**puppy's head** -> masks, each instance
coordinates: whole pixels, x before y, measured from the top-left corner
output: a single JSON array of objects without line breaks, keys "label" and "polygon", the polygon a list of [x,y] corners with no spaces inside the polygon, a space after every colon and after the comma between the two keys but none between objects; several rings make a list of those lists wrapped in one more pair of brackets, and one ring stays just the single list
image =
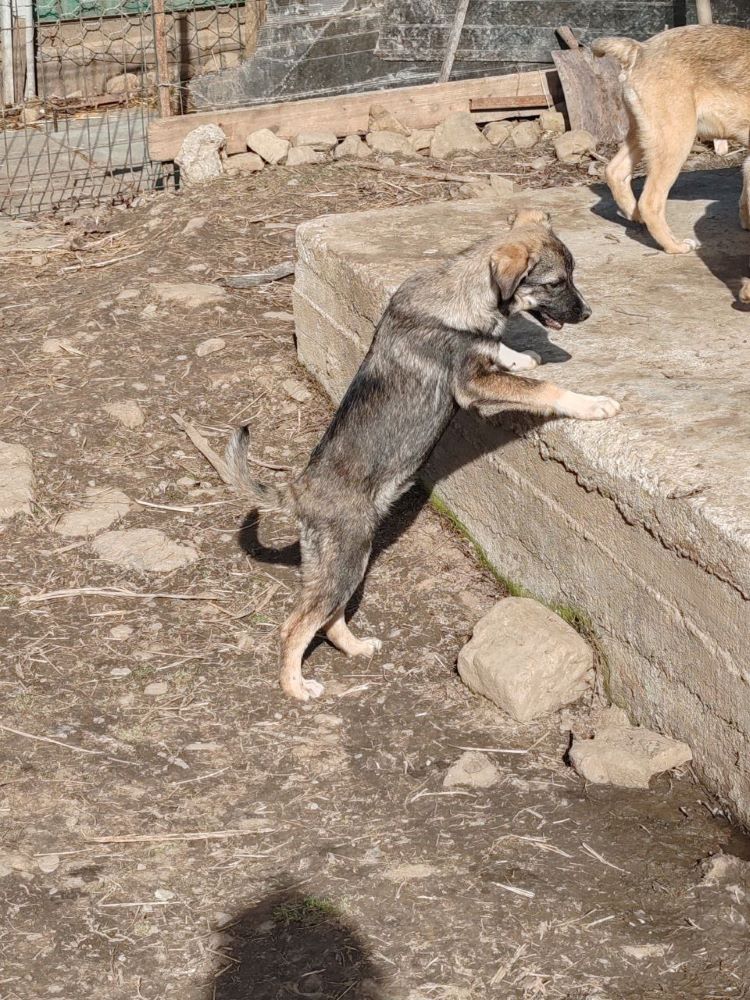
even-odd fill
[{"label": "puppy's head", "polygon": [[504,240],[492,253],[490,259],[491,274],[498,292],[498,302],[501,312],[507,316],[526,311],[549,330],[560,330],[565,323],[578,323],[584,321],[591,315],[591,311],[573,282],[574,261],[570,251],[552,232],[549,218],[543,211],[521,210],[511,221],[511,231]]}]

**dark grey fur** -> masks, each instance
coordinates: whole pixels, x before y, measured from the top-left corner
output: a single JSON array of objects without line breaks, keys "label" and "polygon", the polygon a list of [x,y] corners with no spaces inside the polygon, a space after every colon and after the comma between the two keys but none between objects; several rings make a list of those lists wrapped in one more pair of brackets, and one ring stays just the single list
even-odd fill
[{"label": "dark grey fur", "polygon": [[540,213],[523,212],[507,235],[478,243],[459,256],[408,278],[393,296],[379,324],[371,346],[331,422],[301,475],[280,492],[252,480],[247,469],[247,429],[240,430],[230,443],[226,457],[239,485],[264,507],[290,506],[299,524],[302,560],[302,593],[297,607],[282,629],[282,688],[302,700],[322,693],[322,686],[301,676],[301,657],[316,631],[324,627],[333,643],[348,653],[371,654],[379,648],[378,640],[356,640],[343,621],[343,610],[364,575],[375,530],[390,506],[409,486],[459,407],[471,407],[490,413],[506,406],[595,420],[617,412],[615,401],[570,393],[542,381],[520,378],[502,369],[516,366],[533,367],[533,360],[502,347],[500,339],[508,316],[526,310],[551,329],[585,320],[591,313],[573,282],[573,259]]}]

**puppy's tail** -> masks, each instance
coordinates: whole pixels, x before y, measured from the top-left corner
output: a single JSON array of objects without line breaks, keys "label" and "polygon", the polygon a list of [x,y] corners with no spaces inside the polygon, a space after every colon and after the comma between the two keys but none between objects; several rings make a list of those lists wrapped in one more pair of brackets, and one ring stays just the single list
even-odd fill
[{"label": "puppy's tail", "polygon": [[272,486],[256,479],[250,473],[248,461],[249,430],[244,425],[234,433],[228,443],[225,454],[225,462],[232,485],[239,494],[253,500],[262,510],[269,511],[292,512],[294,508],[293,498],[288,484]]},{"label": "puppy's tail", "polygon": [[626,72],[630,72],[635,66],[643,51],[644,45],[633,38],[618,36],[611,36],[597,39],[593,41],[591,47],[594,54],[598,56],[612,56],[618,61]]}]

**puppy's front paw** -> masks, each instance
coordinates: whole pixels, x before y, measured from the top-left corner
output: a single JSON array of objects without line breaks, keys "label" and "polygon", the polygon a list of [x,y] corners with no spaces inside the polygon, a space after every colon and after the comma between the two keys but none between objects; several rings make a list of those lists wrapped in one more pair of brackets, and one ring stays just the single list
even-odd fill
[{"label": "puppy's front paw", "polygon": [[302,678],[287,681],[284,677],[281,681],[281,686],[285,694],[296,699],[304,702],[321,697],[324,692],[324,686],[315,680]]},{"label": "puppy's front paw", "polygon": [[742,282],[738,297],[741,302],[745,304],[750,304],[750,278],[745,278]]},{"label": "puppy's front paw", "polygon": [[698,240],[690,238],[665,249],[670,254],[680,255],[690,253],[699,248],[700,244]]},{"label": "puppy's front paw", "polygon": [[575,419],[586,420],[602,420],[613,416],[620,412],[621,406],[616,400],[606,396],[595,396],[573,393],[568,393],[562,403],[561,414]]},{"label": "puppy's front paw", "polygon": [[535,352],[529,351],[517,355],[509,365],[508,370],[512,372],[517,372],[533,370],[541,363],[541,357]]}]

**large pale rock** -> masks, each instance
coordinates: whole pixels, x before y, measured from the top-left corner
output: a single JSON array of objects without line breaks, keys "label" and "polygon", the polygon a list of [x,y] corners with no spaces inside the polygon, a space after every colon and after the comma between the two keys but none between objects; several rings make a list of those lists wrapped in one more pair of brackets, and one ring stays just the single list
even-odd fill
[{"label": "large pale rock", "polygon": [[569,753],[570,761],[578,773],[588,781],[599,784],[608,784],[632,788],[647,788],[651,778],[655,775],[679,766],[692,760],[692,753],[688,745],[642,728],[623,725],[610,725],[598,729],[592,739],[575,739]]},{"label": "large pale rock", "polygon": [[368,131],[372,132],[381,131],[386,131],[400,134],[406,136],[410,136],[410,130],[391,112],[381,104],[375,103],[370,106],[369,113]]},{"label": "large pale rock", "polygon": [[265,128],[253,132],[247,137],[246,144],[249,149],[257,154],[266,162],[272,165],[277,165],[285,159],[290,148],[290,143],[285,139],[279,137],[270,130]]},{"label": "large pale rock", "polygon": [[292,141],[292,147],[309,147],[319,152],[328,152],[335,148],[338,142],[338,138],[335,132],[310,130],[298,133]]},{"label": "large pale rock", "polygon": [[0,520],[7,519],[18,513],[30,513],[33,496],[34,479],[31,453],[24,445],[0,442]]},{"label": "large pale rock", "polygon": [[136,74],[130,73],[124,73],[113,76],[107,80],[105,89],[108,94],[120,94],[127,93],[135,95],[140,91],[142,86],[140,78]]},{"label": "large pale rock", "polygon": [[750,889],[750,862],[733,855],[721,853],[712,856],[704,861],[701,866],[703,873],[702,884],[706,886],[731,886],[738,885]]},{"label": "large pale rock", "polygon": [[295,146],[290,149],[287,155],[286,161],[286,165],[292,167],[304,165],[317,164],[326,162],[326,157],[324,153],[316,150],[308,146]]},{"label": "large pale rock", "polygon": [[226,134],[216,124],[205,124],[193,129],[185,138],[175,160],[179,167],[181,181],[189,185],[208,181],[222,176],[224,168],[222,152],[226,145]]},{"label": "large pale rock", "polygon": [[227,298],[227,292],[220,286],[208,283],[154,283],[151,287],[153,294],[162,304],[179,305],[185,308],[196,308],[201,306],[212,305],[221,302]]},{"label": "large pale rock", "polygon": [[264,161],[257,153],[251,152],[232,155],[227,161],[226,168],[228,175],[234,175],[244,173],[252,173],[261,171],[264,166]]},{"label": "large pale rock", "polygon": [[131,505],[127,496],[119,490],[106,488],[89,488],[86,492],[86,503],[78,509],[70,511],[61,516],[54,527],[55,532],[66,537],[80,537],[94,535],[102,531],[127,514]]},{"label": "large pale rock", "polygon": [[447,117],[435,130],[430,149],[432,157],[444,159],[463,152],[479,153],[491,150],[492,146],[476,126],[469,112],[455,112]]},{"label": "large pale rock", "polygon": [[591,133],[585,130],[574,130],[557,136],[554,141],[555,152],[560,161],[567,164],[577,164],[587,155],[596,151],[596,139]]},{"label": "large pale rock", "polygon": [[546,110],[541,113],[539,119],[539,126],[543,132],[561,134],[565,132],[566,128],[565,118],[562,113],[552,110]]},{"label": "large pale rock", "polygon": [[409,141],[408,137],[397,132],[385,131],[375,131],[367,134],[366,139],[367,143],[374,151],[385,154],[392,154],[411,155],[413,150]]},{"label": "large pale rock", "polygon": [[416,129],[411,132],[409,136],[409,142],[412,149],[416,152],[424,150],[429,150],[434,136],[434,129]]},{"label": "large pale rock", "polygon": [[553,612],[537,602],[526,598],[508,598],[501,601],[476,624],[471,640],[460,651],[457,671],[470,689],[486,697],[517,721],[524,722],[550,713],[578,699],[591,684],[593,672],[593,652],[581,636]]},{"label": "large pale rock", "polygon": [[531,120],[521,122],[514,127],[511,134],[511,141],[516,148],[520,150],[529,149],[536,145],[541,136],[541,131],[539,125],[536,121]]},{"label": "large pale rock", "polygon": [[444,787],[465,786],[480,788],[487,788],[496,784],[500,777],[500,773],[491,760],[484,753],[473,751],[467,751],[450,767],[445,776],[443,783]]},{"label": "large pale rock", "polygon": [[483,134],[488,141],[495,147],[500,147],[506,143],[510,138],[514,128],[506,122],[499,121],[487,124],[483,130]]},{"label": "large pale rock", "polygon": [[98,556],[108,562],[127,568],[147,572],[168,572],[188,565],[199,558],[199,553],[192,544],[176,542],[170,539],[161,531],[153,529],[128,529],[107,532],[96,539],[93,543],[94,550]]},{"label": "large pale rock", "polygon": [[345,158],[366,158],[372,156],[373,152],[367,144],[363,141],[359,135],[354,134],[345,137],[334,151],[334,158],[337,160]]}]

